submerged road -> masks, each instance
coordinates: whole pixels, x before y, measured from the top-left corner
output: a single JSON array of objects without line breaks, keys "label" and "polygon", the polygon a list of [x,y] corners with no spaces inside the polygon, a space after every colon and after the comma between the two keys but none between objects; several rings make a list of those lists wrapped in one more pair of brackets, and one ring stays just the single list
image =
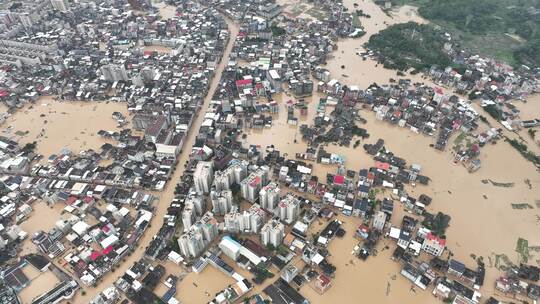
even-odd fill
[{"label": "submerged road", "polygon": [[105,275],[98,283],[96,287],[84,287],[85,295],[78,294],[74,299],[76,303],[87,303],[97,294],[110,286],[130,267],[144,255],[145,249],[149,244],[162,226],[164,216],[170,203],[174,198],[174,190],[176,185],[184,171],[184,165],[188,159],[196,138],[198,132],[204,119],[204,115],[208,109],[213,96],[220,82],[223,71],[228,63],[230,54],[239,31],[239,26],[222,14],[228,26],[229,34],[229,40],[214,74],[209,87],[208,92],[194,121],[187,134],[183,149],[179,156],[176,169],[162,192],[157,193],[158,199],[154,215],[146,231],[139,241],[135,250],[131,255],[126,257],[124,261],[116,268],[115,273]]}]

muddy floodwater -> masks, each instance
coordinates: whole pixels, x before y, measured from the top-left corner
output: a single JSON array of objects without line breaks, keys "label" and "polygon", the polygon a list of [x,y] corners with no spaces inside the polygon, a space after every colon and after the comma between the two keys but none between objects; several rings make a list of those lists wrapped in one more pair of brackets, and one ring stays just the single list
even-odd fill
[{"label": "muddy floodwater", "polygon": [[[450,151],[440,152],[430,147],[434,142],[434,138],[416,134],[408,130],[376,120],[372,112],[360,111],[361,116],[368,122],[360,127],[367,128],[370,138],[361,143],[373,143],[379,138],[384,139],[387,148],[410,163],[421,164],[423,173],[433,179],[428,186],[409,187],[408,191],[414,198],[423,193],[433,197],[433,204],[427,209],[431,212],[442,211],[452,217],[447,233],[449,248],[457,259],[474,268],[477,262],[470,256],[482,256],[487,265],[485,286],[481,290],[486,296],[494,292],[494,280],[503,273],[493,267],[495,255],[506,254],[512,262],[517,263],[516,242],[520,237],[528,240],[531,247],[540,245],[539,221],[540,207],[535,203],[540,201],[540,173],[507,143],[501,141],[497,144],[484,147],[481,154],[482,168],[471,175],[463,166],[453,164]],[[344,219],[348,235],[342,239],[335,240],[330,246],[331,260],[338,268],[332,287],[322,297],[309,287],[302,287],[301,291],[313,303],[352,303],[351,299],[359,303],[435,303],[436,299],[431,296],[428,291],[412,290],[409,282],[399,274],[399,265],[389,259],[391,255],[391,250],[383,251],[366,262],[361,262],[349,253],[358,242],[351,236],[360,220],[352,217]],[[396,71],[386,69],[369,58],[363,59],[357,53],[365,52],[361,45],[373,34],[391,24],[411,21],[424,22],[413,7],[405,6],[387,15],[371,1],[347,1],[345,5],[351,10],[360,9],[372,17],[360,19],[368,34],[359,39],[346,39],[338,42],[338,49],[325,67],[331,71],[331,77],[349,85],[358,85],[362,90],[373,83],[386,84],[391,79],[407,78],[433,85],[420,74],[397,77]],[[273,127],[268,129],[244,131],[249,135],[243,143],[265,146],[270,143],[293,159],[296,153],[304,153],[307,146],[301,139],[299,129],[286,123],[286,105],[282,104],[279,114],[274,116]],[[329,152],[345,156],[347,169],[357,170],[375,165],[373,159],[363,151],[362,144],[357,148],[330,145],[324,148]],[[531,96],[528,103],[516,104],[525,119],[540,118],[540,96]],[[323,179],[328,172],[336,173],[336,166],[315,164],[313,173]],[[313,117],[320,96],[313,96],[308,107],[308,117]],[[508,183],[515,183],[513,187],[498,187],[481,181],[488,179]],[[517,202],[528,202],[534,209],[516,210],[510,205]],[[311,123],[311,119],[299,117],[299,124]],[[399,226],[401,217],[393,217],[394,224]],[[535,265],[540,255],[529,259]],[[356,2],[358,7],[352,6]]]},{"label": "muddy floodwater", "polygon": [[[408,186],[409,195],[416,197],[423,193],[433,197],[433,202],[427,210],[433,213],[441,211],[452,217],[447,233],[448,246],[456,258],[473,268],[476,264],[471,255],[482,256],[487,265],[485,285],[480,291],[486,296],[493,293],[493,282],[501,272],[493,267],[491,261],[496,255],[506,254],[512,262],[517,263],[516,243],[518,238],[526,238],[531,246],[540,246],[540,206],[535,203],[540,200],[540,173],[505,141],[484,147],[481,154],[482,168],[471,175],[463,166],[453,164],[450,151],[440,152],[430,147],[434,139],[376,120],[373,113],[361,110],[360,115],[368,121],[360,126],[367,129],[370,136],[356,148],[329,145],[324,149],[344,156],[346,169],[357,170],[375,165],[373,160],[362,148],[363,143],[374,143],[379,138],[384,139],[386,148],[409,162],[422,165],[422,173],[432,179],[428,186]],[[299,291],[314,304],[335,303],[398,303],[402,304],[437,303],[428,291],[417,290],[400,273],[399,264],[390,259],[395,243],[382,238],[377,255],[362,262],[350,253],[359,242],[354,236],[355,229],[361,222],[358,218],[338,216],[344,223],[346,235],[331,242],[329,261],[337,267],[336,275],[329,290],[322,297],[306,284]],[[48,97],[35,102],[31,110],[28,106],[12,116],[1,126],[2,135],[19,139],[21,143],[38,142],[37,151],[45,155],[57,153],[65,147],[74,151],[91,148],[96,150],[105,142],[95,134],[101,129],[116,130],[116,121],[110,116],[115,110],[127,116],[125,103],[60,103]],[[364,52],[362,45],[373,34],[394,23],[413,21],[424,22],[412,7],[406,6],[387,15],[371,1],[344,0],[349,10],[361,9],[372,18],[361,18],[367,34],[359,39],[348,39],[338,42],[338,49],[326,65],[333,77],[349,85],[358,85],[362,90],[374,82],[382,84],[398,78],[395,71],[385,69],[370,59],[363,60],[357,53]],[[282,92],[273,97],[279,104],[279,114],[274,114],[272,127],[259,130],[242,129],[247,136],[242,141],[244,145],[256,144],[264,148],[270,144],[290,158],[306,151],[307,145],[302,140],[299,128],[302,124],[311,124],[315,115],[328,115],[333,110],[329,106],[324,113],[317,114],[317,105],[322,96],[315,93],[305,100],[308,110],[304,115],[296,108],[295,115],[299,121],[297,127],[287,123],[287,107],[298,100]],[[182,165],[187,159],[204,115],[198,115],[186,140],[184,150],[179,158],[179,166],[156,202],[155,216],[136,250],[121,263],[114,273],[108,274],[94,287],[84,287],[85,295],[79,293],[72,303],[88,303],[93,296],[109,286],[144,254],[144,250],[163,223],[163,217],[174,195],[174,185],[183,173]],[[166,262],[167,273],[181,277],[176,297],[183,303],[190,304],[208,303],[220,289],[234,283],[232,279],[209,265],[201,274],[189,273],[185,268]],[[48,230],[60,216],[61,209],[51,208],[40,201],[33,205],[33,217],[20,226],[31,235],[39,229]],[[527,119],[540,117],[539,96],[534,96],[526,103],[516,105]],[[206,111],[221,76],[226,60],[221,60],[201,110]],[[313,172],[324,182],[327,173],[336,173],[336,166],[315,164]],[[168,18],[174,16],[174,8],[159,4],[161,17]],[[393,225],[399,226],[404,212],[397,203],[396,215],[392,217]],[[326,223],[320,220],[313,223],[310,229],[314,234],[323,229]],[[512,208],[511,203],[525,203],[532,205],[533,209],[517,210]],[[251,275],[226,258],[227,262],[246,278],[251,279]],[[44,223],[36,222],[38,212],[56,220]],[[488,180],[504,183],[513,183],[513,187],[499,187],[481,181]],[[271,280],[251,290],[248,295],[260,293]],[[238,26],[227,20],[233,38],[238,34]],[[428,82],[418,74],[405,76],[419,82]],[[230,41],[223,57],[228,59],[232,46]],[[534,265],[540,256],[534,256],[530,260]],[[31,299],[34,295],[24,295],[25,299]],[[160,285],[159,294],[165,290]]]},{"label": "muddy floodwater", "polygon": [[36,152],[46,157],[59,153],[64,147],[77,154],[82,150],[93,149],[97,151],[106,141],[96,133],[101,130],[118,131],[117,122],[112,117],[112,112],[119,112],[127,116],[127,108],[125,103],[105,102],[80,102],[58,101],[51,97],[42,97],[33,104],[26,105],[23,109],[19,109],[0,126],[1,135],[16,140],[22,145],[36,141],[37,145]]}]

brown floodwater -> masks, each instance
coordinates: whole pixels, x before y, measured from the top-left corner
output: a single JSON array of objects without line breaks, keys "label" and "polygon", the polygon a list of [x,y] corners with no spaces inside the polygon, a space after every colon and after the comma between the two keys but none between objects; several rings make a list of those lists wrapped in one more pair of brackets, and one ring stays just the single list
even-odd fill
[{"label": "brown floodwater", "polygon": [[[224,68],[232,48],[239,29],[237,25],[226,18],[230,33],[230,40],[225,50],[222,60],[217,67],[213,78],[210,85],[209,92],[206,97],[199,113],[193,123],[192,128],[193,132],[189,132],[186,139],[183,150],[179,157],[178,166],[165,188],[162,192],[155,193],[158,197],[153,219],[147,230],[139,241],[139,245],[131,255],[126,258],[118,267],[115,273],[107,275],[100,281],[96,287],[85,287],[86,295],[78,294],[75,300],[76,303],[86,303],[95,295],[107,287],[110,286],[117,280],[118,276],[122,274],[138,260],[143,256],[146,247],[163,224],[163,217],[166,213],[170,203],[174,197],[174,190],[176,182],[179,180],[183,172],[183,165],[188,159],[197,133],[204,119],[204,114],[208,108],[214,92],[218,85]],[[189,293],[178,290],[178,297],[182,302],[191,297]],[[197,274],[190,274],[184,280],[190,279],[197,280]],[[226,286],[224,281],[223,284],[217,291]]]},{"label": "brown floodwater", "polygon": [[0,126],[2,135],[18,141],[21,146],[27,143],[37,142],[36,152],[47,157],[53,154],[58,154],[64,147],[75,153],[88,149],[98,150],[104,143],[108,142],[97,134],[100,129],[114,131],[118,130],[117,123],[112,117],[113,112],[120,112],[127,117],[128,113],[125,103],[107,102],[79,102],[57,101],[51,96],[39,98],[34,104],[28,105],[18,111],[10,117]]},{"label": "brown floodwater", "polygon": [[[387,148],[410,162],[422,165],[422,172],[433,180],[428,186],[409,187],[408,191],[416,197],[424,193],[434,198],[429,212],[443,211],[453,217],[447,232],[449,249],[461,260],[471,267],[477,265],[470,255],[483,256],[486,262],[496,254],[506,254],[513,262],[517,263],[516,242],[519,237],[527,239],[531,247],[540,244],[538,209],[535,203],[539,200],[540,175],[533,165],[516,152],[510,145],[502,141],[497,144],[484,147],[481,154],[482,168],[471,175],[463,166],[453,164],[450,151],[440,152],[430,147],[434,139],[376,120],[372,112],[361,111],[361,115],[368,120],[364,126],[371,135],[366,142],[373,143],[379,138],[384,138]],[[303,287],[301,291],[314,303],[350,303],[353,298],[355,302],[378,303],[433,303],[437,301],[426,291],[411,292],[409,281],[399,275],[398,264],[389,260],[391,253],[387,250],[365,262],[354,261],[350,253],[356,242],[350,239],[351,229],[360,222],[357,218],[347,218],[349,235],[341,240],[336,240],[330,245],[331,261],[339,267],[332,288],[321,297],[309,287]],[[338,42],[338,49],[326,66],[335,78],[349,85],[357,85],[363,89],[373,82],[388,83],[390,78],[397,79],[395,71],[385,69],[369,58],[364,61],[355,53],[363,51],[361,45],[373,34],[390,24],[412,20],[423,23],[412,7],[405,7],[393,13],[391,18],[370,1],[358,1],[359,8],[373,17],[361,19],[368,34],[360,39],[348,39]],[[281,111],[272,128],[261,131],[252,131],[245,143],[265,145],[272,143],[280,150],[294,157],[294,153],[305,152],[306,145],[302,142],[291,144],[295,137],[300,139],[298,129],[284,124],[286,113]],[[346,156],[346,168],[356,170],[372,166],[374,162],[359,145],[357,149],[329,145],[325,150]],[[494,281],[501,273],[487,263],[485,286],[481,290],[485,295],[492,294]],[[483,183],[486,178],[498,182],[511,182],[515,185],[507,189]],[[326,171],[336,171],[334,166],[315,165],[314,174],[325,176]],[[532,205],[534,209],[522,210],[512,209],[511,203],[526,202]],[[531,107],[527,115],[536,115],[540,107],[536,107],[536,102],[530,102],[518,107],[522,108]],[[407,75],[415,81],[429,83],[419,75]],[[352,9],[352,1],[345,1],[346,5]],[[387,296],[388,283],[390,291]]]}]

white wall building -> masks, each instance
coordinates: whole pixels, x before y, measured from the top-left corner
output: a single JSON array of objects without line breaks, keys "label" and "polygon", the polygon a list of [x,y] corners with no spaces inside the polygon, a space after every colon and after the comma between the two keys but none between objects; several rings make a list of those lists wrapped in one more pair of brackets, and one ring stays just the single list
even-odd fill
[{"label": "white wall building", "polygon": [[280,200],[280,189],[276,182],[270,182],[270,183],[262,188],[259,193],[260,199],[259,204],[260,202],[261,207],[267,210],[273,211],[277,206]]},{"label": "white wall building", "polygon": [[208,193],[210,192],[214,174],[213,166],[212,162],[202,161],[198,162],[193,176],[194,180],[195,190],[199,193]]},{"label": "white wall building", "polygon": [[261,229],[261,241],[263,245],[268,246],[266,245],[271,244],[275,247],[279,246],[282,242],[284,237],[285,230],[285,226],[278,220],[272,219],[265,224]]}]

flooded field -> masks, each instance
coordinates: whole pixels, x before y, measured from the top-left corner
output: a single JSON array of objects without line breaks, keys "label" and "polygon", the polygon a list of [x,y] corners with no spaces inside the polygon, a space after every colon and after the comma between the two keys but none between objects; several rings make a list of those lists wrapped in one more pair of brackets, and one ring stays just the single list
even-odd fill
[{"label": "flooded field", "polygon": [[[332,281],[332,287],[322,295],[318,293],[307,284],[302,287],[300,292],[309,299],[311,303],[317,304],[328,303],[350,303],[353,298],[355,303],[435,303],[434,298],[427,292],[420,290],[412,289],[409,281],[403,278],[400,274],[399,264],[390,259],[393,251],[391,242],[383,239],[379,247],[379,252],[376,257],[370,257],[367,261],[362,261],[351,254],[352,249],[360,243],[354,236],[354,232],[360,223],[359,219],[339,216],[340,220],[344,222],[342,228],[348,231],[343,238],[336,238],[330,244],[328,249],[332,254],[328,260],[338,268]],[[317,227],[316,231],[322,230],[326,224],[324,220],[321,226],[316,223],[312,225]],[[395,215],[392,222],[397,221],[399,217]],[[383,249],[387,243],[391,249]]]},{"label": "flooded field", "polygon": [[27,265],[23,270],[23,273],[28,277],[31,282],[30,285],[25,288],[18,294],[22,304],[31,303],[33,299],[39,296],[55,287],[60,282],[56,276],[51,271],[47,271],[42,273],[31,265]]},{"label": "flooded field", "polygon": [[20,224],[22,230],[28,233],[28,237],[24,240],[22,248],[21,256],[24,255],[37,252],[37,247],[30,241],[35,232],[43,231],[49,231],[54,228],[57,221],[61,219],[62,215],[63,205],[59,204],[52,206],[47,205],[44,201],[35,201],[31,206],[33,210],[25,221]]},{"label": "flooded field", "polygon": [[[393,24],[404,23],[411,21],[419,23],[427,22],[419,16],[415,8],[410,6],[404,6],[389,15],[382,11],[378,5],[368,0],[361,1],[345,0],[344,4],[350,11],[361,10],[371,18],[362,17],[360,20],[366,33],[363,37],[356,39],[351,38],[338,41],[338,49],[333,54],[334,57],[330,59],[324,67],[331,71],[332,77],[348,85],[356,85],[364,89],[373,83],[382,84],[387,84],[391,78],[395,79],[408,78],[416,82],[427,82],[421,74],[401,76],[398,76],[395,70],[386,69],[374,60],[369,58],[364,59],[358,55],[366,51],[363,46],[369,39],[374,34]],[[353,5],[358,4],[357,8]]]},{"label": "flooded field", "polygon": [[91,149],[98,150],[106,141],[97,135],[99,129],[117,131],[117,123],[112,117],[113,112],[120,112],[127,116],[127,108],[124,103],[88,102],[63,102],[57,101],[52,97],[42,97],[33,104],[26,106],[7,119],[0,127],[2,135],[16,140],[22,145],[36,141],[37,145],[36,152],[45,156],[59,153],[64,147],[76,153],[82,150]]}]

